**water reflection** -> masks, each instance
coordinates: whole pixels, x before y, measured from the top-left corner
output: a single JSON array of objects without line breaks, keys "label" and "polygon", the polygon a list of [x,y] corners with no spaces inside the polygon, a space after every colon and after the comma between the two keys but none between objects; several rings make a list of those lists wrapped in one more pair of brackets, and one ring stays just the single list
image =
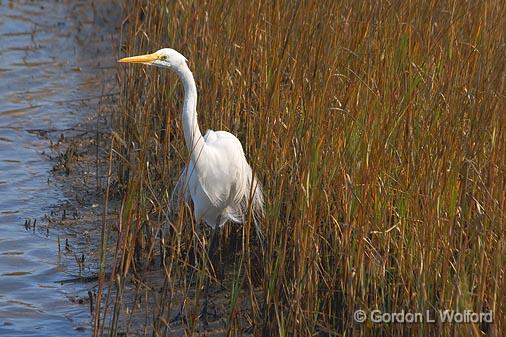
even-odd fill
[{"label": "water reflection", "polygon": [[[114,4],[82,1],[0,1],[0,336],[89,336],[89,306],[76,304],[69,300],[68,294],[86,291],[83,285],[70,284],[60,285],[54,282],[65,278],[66,264],[59,258],[55,234],[51,232],[48,236],[26,231],[23,222],[29,218],[41,219],[50,206],[62,200],[63,195],[48,178],[51,164],[43,154],[48,148],[50,138],[59,136],[59,132],[45,132],[65,129],[74,125],[79,119],[93,112],[97,102],[88,98],[99,97],[103,81],[113,81],[114,70],[111,49],[111,37],[115,24],[106,20],[118,15],[119,11]],[[82,98],[87,98],[85,105]]]}]

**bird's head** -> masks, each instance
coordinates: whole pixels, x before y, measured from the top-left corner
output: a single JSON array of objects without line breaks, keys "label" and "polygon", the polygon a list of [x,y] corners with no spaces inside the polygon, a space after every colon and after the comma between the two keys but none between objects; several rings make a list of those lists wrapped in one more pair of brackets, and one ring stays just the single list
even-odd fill
[{"label": "bird's head", "polygon": [[128,57],[118,60],[118,62],[123,63],[138,63],[172,69],[177,69],[185,65],[186,65],[187,59],[181,54],[175,50],[170,48],[163,48],[151,54],[140,55],[136,56]]}]

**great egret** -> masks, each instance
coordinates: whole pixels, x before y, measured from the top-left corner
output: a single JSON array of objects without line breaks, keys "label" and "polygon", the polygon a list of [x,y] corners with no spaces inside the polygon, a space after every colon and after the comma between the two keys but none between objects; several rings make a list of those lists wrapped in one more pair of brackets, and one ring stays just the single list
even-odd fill
[{"label": "great egret", "polygon": [[[191,197],[194,208],[194,216],[198,224],[203,221],[213,229],[208,255],[211,260],[216,246],[219,242],[219,229],[229,220],[236,223],[244,223],[247,219],[247,215],[251,214],[254,221],[256,231],[261,242],[261,232],[258,221],[263,214],[264,203],[262,189],[245,157],[241,143],[234,135],[225,131],[215,131],[209,130],[202,136],[197,120],[197,91],[194,78],[187,64],[187,59],[177,51],[169,48],[163,48],[151,54],[122,58],[117,62],[126,63],[137,63],[170,69],[178,75],[184,87],[184,98],[182,114],[183,127],[185,142],[190,154],[190,160],[183,170],[173,191],[171,201],[172,208],[176,207],[182,199],[187,203]],[[207,288],[205,298],[203,311],[207,311]]]}]

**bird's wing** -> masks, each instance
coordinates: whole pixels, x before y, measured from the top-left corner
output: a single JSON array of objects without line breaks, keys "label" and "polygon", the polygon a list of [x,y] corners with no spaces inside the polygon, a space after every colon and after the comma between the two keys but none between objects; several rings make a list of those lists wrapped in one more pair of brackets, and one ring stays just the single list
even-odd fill
[{"label": "bird's wing", "polygon": [[206,143],[210,148],[208,162],[214,162],[208,168],[206,184],[212,186],[205,186],[205,190],[210,192],[212,191],[210,200],[216,202],[214,205],[220,204],[225,206],[230,220],[239,223],[244,223],[246,214],[251,210],[255,222],[258,222],[263,215],[263,196],[261,184],[253,174],[251,168],[246,160],[242,146],[239,140],[233,135],[225,131],[217,131],[212,133],[208,132],[209,136]]},{"label": "bird's wing", "polygon": [[247,165],[241,143],[235,136],[225,131],[215,131],[209,130],[206,134],[206,151],[205,156],[200,164],[198,173],[200,186],[205,193],[212,206],[223,209],[233,203],[238,204],[241,199],[241,193],[244,188],[244,166]]}]

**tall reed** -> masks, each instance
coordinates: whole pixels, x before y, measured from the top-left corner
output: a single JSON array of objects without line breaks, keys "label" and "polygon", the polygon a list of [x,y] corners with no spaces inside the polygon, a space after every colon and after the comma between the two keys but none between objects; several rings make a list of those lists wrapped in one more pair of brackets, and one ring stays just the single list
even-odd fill
[{"label": "tall reed", "polygon": [[[163,47],[173,47],[188,57],[199,91],[198,111],[201,127],[233,132],[241,140],[250,163],[264,185],[267,207],[263,227],[268,244],[263,258],[258,258],[248,230],[229,225],[222,241],[236,247],[225,247],[234,257],[228,259],[224,322],[213,327],[227,335],[285,336],[386,335],[500,336],[506,329],[505,237],[506,175],[505,39],[504,20],[506,1],[282,1],[219,1],[134,1],[126,5],[121,53],[128,55],[151,52]],[[161,337],[170,329],[168,321],[182,295],[188,297],[186,309],[197,314],[205,268],[202,238],[187,210],[173,225],[174,236],[159,235],[166,219],[168,196],[188,155],[184,146],[180,116],[182,89],[174,75],[162,70],[138,66],[118,69],[121,89],[120,113],[116,119],[118,173],[125,187],[118,235],[114,309],[109,311],[111,331],[121,330],[115,323],[128,306],[122,297],[131,277],[139,290],[147,270],[165,279],[157,297],[143,287],[147,303],[145,331]],[[384,324],[352,321],[356,309],[381,312],[452,310],[493,311],[494,324]],[[198,323],[195,315],[182,327],[187,334],[197,333]],[[187,275],[192,268],[198,269],[196,284],[188,283]]]}]

